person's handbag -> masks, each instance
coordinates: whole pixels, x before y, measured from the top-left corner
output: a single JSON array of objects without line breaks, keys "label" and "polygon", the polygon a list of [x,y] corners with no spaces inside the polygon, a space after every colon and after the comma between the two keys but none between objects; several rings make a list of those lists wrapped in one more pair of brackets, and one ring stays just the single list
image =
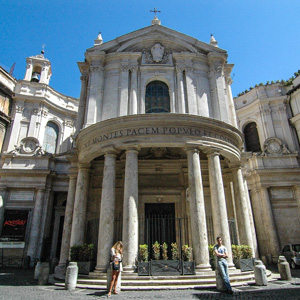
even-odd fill
[{"label": "person's handbag", "polygon": [[113,261],[112,264],[112,270],[117,271],[121,270],[120,269],[120,265],[119,261]]}]

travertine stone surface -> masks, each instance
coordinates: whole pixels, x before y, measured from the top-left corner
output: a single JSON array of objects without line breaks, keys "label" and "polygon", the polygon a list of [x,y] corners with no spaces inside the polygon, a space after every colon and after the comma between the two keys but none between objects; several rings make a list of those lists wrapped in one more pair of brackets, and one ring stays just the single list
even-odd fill
[{"label": "travertine stone surface", "polygon": [[113,245],[113,240],[115,208],[115,195],[116,173],[116,154],[109,152],[105,154],[103,177],[100,216],[99,229],[98,238],[97,263],[96,270],[100,272],[106,272],[108,264],[110,261],[110,250]]},{"label": "travertine stone surface", "polygon": [[208,247],[206,219],[204,198],[201,171],[199,153],[198,149],[187,149],[188,161],[188,173],[189,191],[190,213],[191,220],[192,238],[193,247],[194,259],[196,263],[196,270],[210,269]]},{"label": "travertine stone surface", "polygon": [[88,193],[89,182],[89,178],[90,164],[78,164],[78,173],[76,189],[75,200],[73,214],[70,246],[83,244],[85,241],[85,237],[84,235],[85,231],[86,213],[86,209]]},{"label": "travertine stone surface", "polygon": [[60,256],[59,264],[58,265],[55,269],[55,277],[60,279],[64,279],[67,259],[69,261],[70,243],[72,225],[73,211],[74,207],[75,197],[77,178],[77,174],[76,173],[74,174],[70,174],[69,187],[66,206],[65,213],[64,224],[62,238]]},{"label": "travertine stone surface", "polygon": [[219,153],[216,151],[210,151],[207,155],[208,159],[209,173],[209,177],[211,197],[212,211],[214,230],[215,237],[220,236],[222,237],[223,243],[226,247],[228,251],[228,262],[230,267],[233,266],[232,259],[231,241],[228,223],[228,218],[227,213],[225,196],[221,169]]},{"label": "travertine stone surface", "polygon": [[30,237],[27,253],[27,255],[31,257],[31,261],[35,261],[35,259],[40,258],[36,256],[37,254],[37,249],[39,240],[39,236],[41,228],[41,222],[43,206],[43,202],[44,198],[45,190],[38,190],[36,196],[34,209],[31,226]]},{"label": "travertine stone surface", "polygon": [[124,271],[133,272],[138,253],[138,152],[136,148],[131,148],[126,151],[125,179],[124,188],[124,195],[123,218],[123,240],[124,248],[123,265]]}]

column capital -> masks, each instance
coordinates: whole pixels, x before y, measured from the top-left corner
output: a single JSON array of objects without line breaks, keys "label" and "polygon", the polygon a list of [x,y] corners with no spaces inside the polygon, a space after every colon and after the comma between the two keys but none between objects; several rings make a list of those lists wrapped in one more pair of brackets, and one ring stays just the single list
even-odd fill
[{"label": "column capital", "polygon": [[216,147],[208,147],[210,148],[203,149],[203,152],[207,154],[207,156],[220,156],[221,149]]},{"label": "column capital", "polygon": [[90,169],[90,163],[78,163],[77,165],[79,170],[85,169],[88,170]]},{"label": "column capital", "polygon": [[237,169],[241,169],[242,168],[241,163],[231,163],[227,165],[233,170]]},{"label": "column capital", "polygon": [[195,146],[185,146],[184,148],[185,152],[188,152],[199,153],[200,151],[199,147]]},{"label": "column capital", "polygon": [[126,146],[126,152],[131,152],[129,151],[135,152],[139,152],[141,148],[141,146],[139,145],[130,145]]}]

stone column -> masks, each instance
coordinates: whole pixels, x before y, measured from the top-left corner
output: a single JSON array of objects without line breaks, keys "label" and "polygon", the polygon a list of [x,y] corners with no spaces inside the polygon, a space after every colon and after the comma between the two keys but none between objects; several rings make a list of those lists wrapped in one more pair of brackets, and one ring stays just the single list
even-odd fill
[{"label": "stone column", "polygon": [[100,213],[100,219],[98,236],[98,240],[97,261],[96,271],[106,273],[109,261],[110,261],[110,250],[113,245],[114,233],[114,227],[115,205],[115,195],[116,173],[116,152],[106,152],[105,157],[103,175],[102,191]]},{"label": "stone column", "polygon": [[39,243],[39,237],[41,229],[41,222],[43,207],[43,203],[45,191],[44,189],[38,189],[37,192],[35,201],[35,205],[32,218],[31,225],[29,242],[27,251],[27,255],[31,257],[31,262],[33,262],[37,259],[41,258],[37,256],[37,250]]},{"label": "stone column", "polygon": [[239,236],[241,244],[247,245],[251,247],[254,254],[252,234],[250,221],[248,208],[246,196],[244,188],[244,185],[242,171],[240,166],[232,166],[231,168],[235,192],[236,196],[235,196],[237,212],[237,218],[239,230]]},{"label": "stone column", "polygon": [[76,133],[78,133],[83,126],[84,122],[85,110],[86,106],[87,92],[87,86],[88,78],[87,74],[85,74],[80,77],[81,81],[81,85],[80,98],[79,102],[77,118],[76,123]]},{"label": "stone column", "polygon": [[130,105],[129,110],[130,108],[130,114],[136,114],[138,113],[137,94],[137,66],[133,66],[131,70],[131,81],[130,98]]},{"label": "stone column", "polygon": [[298,218],[300,223],[300,186],[293,186],[294,193],[296,202],[297,202],[298,210]]},{"label": "stone column", "polygon": [[60,279],[64,279],[66,267],[67,260],[69,260],[70,244],[72,225],[73,211],[74,207],[75,197],[77,178],[77,168],[72,168],[69,175],[70,179],[69,180],[69,186],[65,211],[65,214],[63,230],[61,247],[60,254],[60,258],[58,266],[55,269],[55,277]]},{"label": "stone column", "polygon": [[194,257],[196,264],[196,271],[208,270],[211,269],[209,261],[208,240],[207,235],[207,231],[206,218],[204,197],[202,179],[199,152],[197,149],[187,149],[188,163],[188,171],[189,193],[190,213],[192,236],[192,241],[193,247]]},{"label": "stone column", "polygon": [[228,262],[230,267],[233,267],[232,254],[231,243],[227,212],[223,181],[220,161],[219,152],[213,150],[208,152],[207,156],[208,158],[209,178],[211,198],[213,220],[215,240],[217,236],[222,236],[223,244],[227,247],[228,253]]},{"label": "stone column", "polygon": [[247,180],[244,180],[244,187],[246,198],[248,208],[250,223],[252,235],[253,245],[253,251],[254,257],[258,258],[259,257],[257,245],[257,240],[255,228],[253,215],[251,203],[249,195],[248,185],[247,184]]},{"label": "stone column", "polygon": [[177,66],[176,68],[177,80],[177,90],[178,108],[178,113],[185,113],[185,103],[184,90],[183,75],[182,68],[181,68]]},{"label": "stone column", "polygon": [[6,188],[0,188],[0,236],[1,236],[4,219],[4,216],[6,204],[6,200],[7,192]]},{"label": "stone column", "polygon": [[86,211],[89,183],[89,178],[90,164],[78,164],[78,173],[74,205],[73,216],[71,235],[70,246],[79,245],[83,244],[85,241]]},{"label": "stone column", "polygon": [[265,233],[263,216],[261,207],[260,190],[257,188],[253,188],[250,192],[254,218],[255,222],[255,226],[257,237],[258,242],[259,256],[256,257],[259,257],[264,256],[268,254],[267,245],[267,239]]},{"label": "stone column", "polygon": [[124,190],[124,196],[123,219],[123,242],[124,246],[123,255],[123,265],[124,271],[133,272],[137,257],[138,253],[138,152],[137,148],[133,147],[134,148],[128,148],[126,152],[125,177]]},{"label": "stone column", "polygon": [[279,241],[278,239],[276,226],[273,214],[273,211],[269,195],[268,189],[264,187],[261,187],[260,193],[261,197],[261,207],[263,215],[262,218],[264,220],[263,223],[265,231],[265,235],[267,236],[267,241],[268,251],[267,256],[269,253],[273,257],[278,257],[280,250],[279,245]]}]

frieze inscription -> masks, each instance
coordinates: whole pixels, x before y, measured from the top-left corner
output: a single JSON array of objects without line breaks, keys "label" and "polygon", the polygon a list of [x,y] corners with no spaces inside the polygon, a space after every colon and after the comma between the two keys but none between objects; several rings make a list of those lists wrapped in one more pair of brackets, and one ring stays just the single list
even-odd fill
[{"label": "frieze inscription", "polygon": [[212,131],[189,127],[141,127],[137,128],[132,128],[124,129],[113,131],[99,135],[91,139],[84,143],[84,149],[98,143],[109,140],[125,137],[129,137],[147,135],[180,135],[198,137],[206,137],[218,139],[224,141],[233,145],[237,146],[236,142],[228,137],[220,134],[216,132]]}]

